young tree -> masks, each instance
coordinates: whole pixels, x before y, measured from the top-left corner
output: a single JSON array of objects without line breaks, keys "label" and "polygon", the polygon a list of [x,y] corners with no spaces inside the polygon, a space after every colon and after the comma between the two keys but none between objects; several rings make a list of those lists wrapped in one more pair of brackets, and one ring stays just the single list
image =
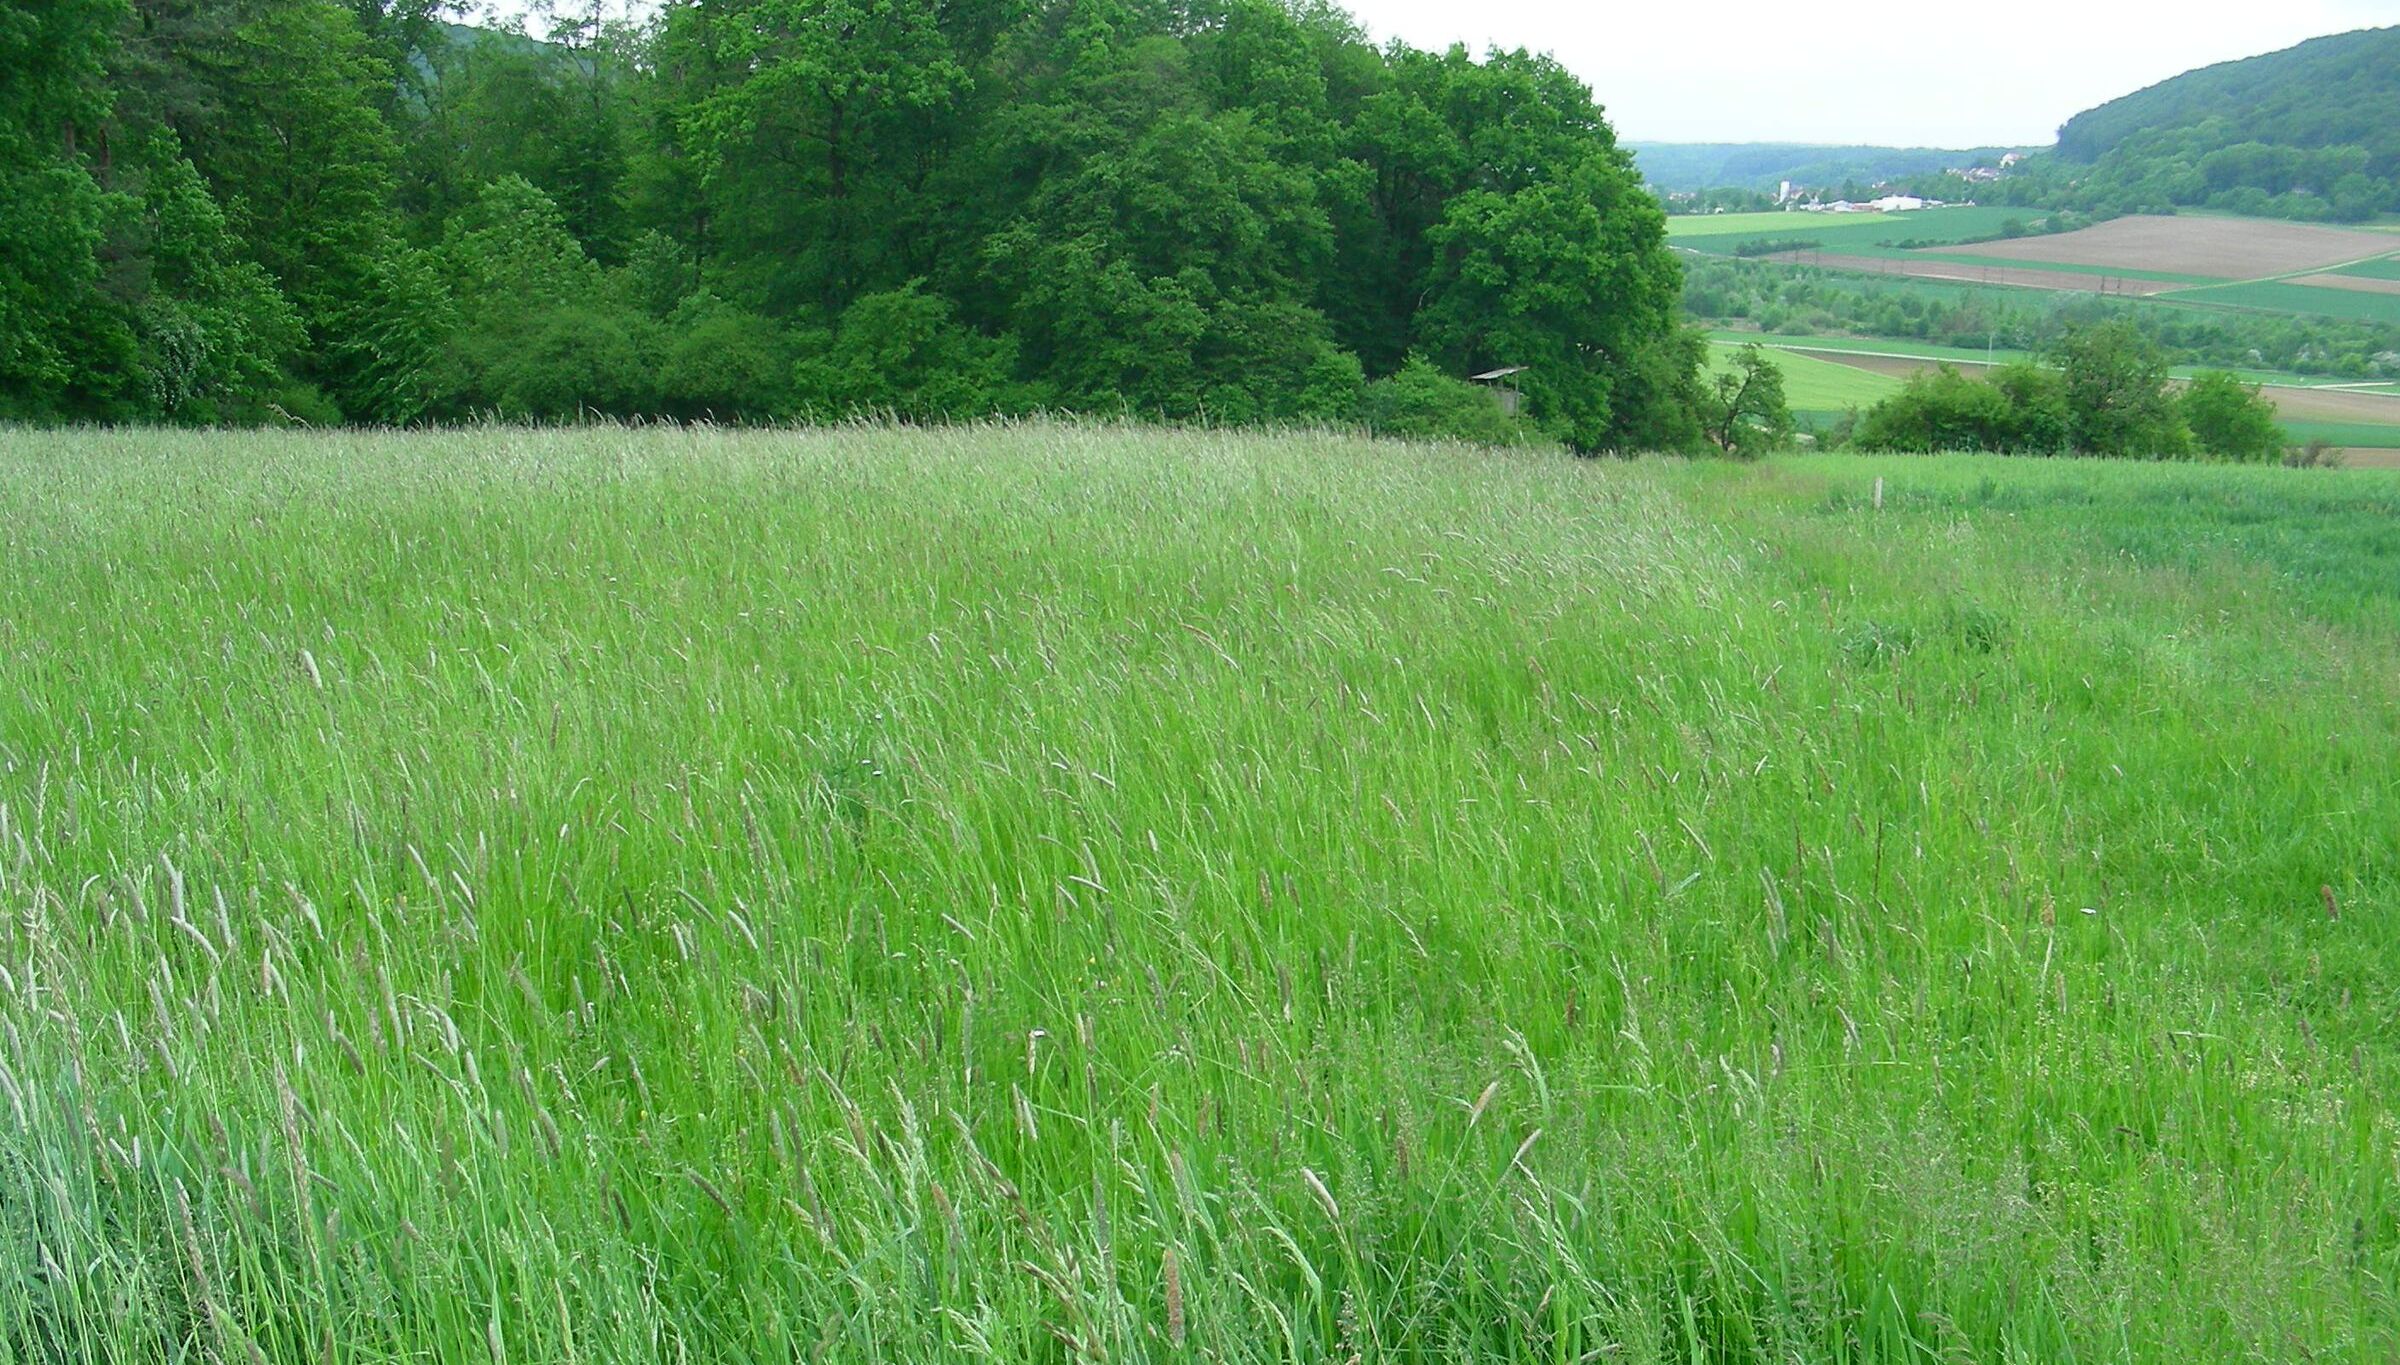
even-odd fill
[{"label": "young tree", "polygon": [[1793,435],[1793,421],[1786,402],[1782,372],[1756,343],[1743,346],[1726,369],[1715,375],[1702,426],[1710,439],[1723,453],[1748,459],[1789,443]]},{"label": "young tree", "polygon": [[2184,388],[2179,401],[2182,417],[2189,428],[2196,448],[2202,453],[2238,461],[2272,461],[2279,458],[2287,444],[2273,405],[2264,398],[2257,386],[2247,385],[2230,372],[2214,370],[2200,373]]},{"label": "young tree", "polygon": [[2073,448],[2087,455],[2174,458],[2189,454],[2192,435],[2167,388],[2167,364],[2161,351],[2127,320],[2117,319],[2070,330],[2056,346],[2053,358],[2064,377]]}]

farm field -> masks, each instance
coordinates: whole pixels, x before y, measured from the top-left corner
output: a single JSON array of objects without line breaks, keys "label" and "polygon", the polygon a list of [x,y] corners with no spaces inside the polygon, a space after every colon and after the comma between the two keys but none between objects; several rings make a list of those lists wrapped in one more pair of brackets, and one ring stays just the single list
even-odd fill
[{"label": "farm field", "polygon": [[2387,277],[2341,273],[2329,273],[2293,277],[2289,283],[2309,287],[2339,289],[2371,294],[2400,295],[2400,277]]},{"label": "farm field", "polygon": [[2351,229],[2253,219],[2191,215],[2122,217],[2073,232],[1977,244],[1972,251],[1976,256],[2035,264],[2059,263],[2093,267],[2118,267],[2224,280],[2245,280],[2324,269],[2392,251],[2389,239]]},{"label": "farm field", "polygon": [[2025,210],[1963,206],[1890,214],[1868,213],[1847,215],[1773,212],[1738,214],[1669,216],[1667,224],[1671,244],[1711,254],[1732,255],[1745,243],[1809,240],[1828,253],[1871,251],[1898,240],[1961,242],[1999,235],[2005,221],[2024,218]]},{"label": "farm field", "polygon": [[[1853,406],[1866,407],[1899,390],[1897,382],[1830,359],[1819,358],[1800,351],[1769,346],[1772,359],[1783,375],[1787,405],[1798,413],[1833,414]],[[1711,361],[1714,372],[1723,373],[1739,347],[1720,343],[1712,344]]]},{"label": "farm field", "polygon": [[2360,263],[2340,268],[2336,273],[2346,276],[2385,280],[2400,280],[2400,256],[2393,256]]},{"label": "farm field", "polygon": [[26,1361],[1212,1360],[2053,1361],[2383,1360],[2400,1353],[2400,1046],[2389,1021],[2400,885],[2400,474],[1958,458],[1612,462],[1292,436],[1029,425],[943,431],[477,430],[420,434],[0,433],[0,1354]]},{"label": "farm field", "polygon": [[2170,301],[2258,311],[2319,314],[2327,316],[2400,325],[2400,294],[2362,292],[2340,288],[2319,287],[2294,281],[2259,281],[2180,291],[2168,296]]},{"label": "farm field", "polygon": [[2187,278],[2166,276],[2143,277],[2108,274],[2089,268],[2040,268],[1968,261],[1911,251],[1897,251],[1874,255],[1845,255],[1810,250],[1781,253],[1763,259],[1785,264],[1948,283],[2064,291],[2084,291],[2133,296],[2151,296],[2190,286]]}]

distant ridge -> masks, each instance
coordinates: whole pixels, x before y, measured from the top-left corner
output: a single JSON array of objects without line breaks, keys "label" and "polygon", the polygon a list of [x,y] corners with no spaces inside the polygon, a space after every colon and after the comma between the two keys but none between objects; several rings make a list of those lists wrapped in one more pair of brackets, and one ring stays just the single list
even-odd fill
[{"label": "distant ridge", "polygon": [[2387,178],[2400,168],[2400,26],[2318,37],[2281,51],[2193,70],[2077,115],[2061,128],[2057,148],[2068,158],[2090,164],[2138,135],[2221,124],[2221,145],[2251,142],[2307,149],[2357,145],[2367,149]]},{"label": "distant ridge", "polygon": [[1723,188],[1739,188],[1770,191],[1786,180],[1808,185],[1835,185],[1852,179],[1867,184],[1982,164],[1991,164],[2014,147],[1990,147],[1967,149],[1909,148],[1832,144],[1627,142],[1646,181],[1656,190],[1670,192]]}]

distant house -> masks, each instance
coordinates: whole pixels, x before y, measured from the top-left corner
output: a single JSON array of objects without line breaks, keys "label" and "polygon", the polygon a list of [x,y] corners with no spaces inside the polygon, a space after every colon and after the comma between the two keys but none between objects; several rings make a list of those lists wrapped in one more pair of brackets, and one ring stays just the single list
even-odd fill
[{"label": "distant house", "polygon": [[1508,380],[1530,368],[1523,366],[1508,366],[1469,376],[1471,381],[1488,386],[1502,412],[1512,419],[1519,415],[1521,404],[1521,392]]},{"label": "distant house", "polygon": [[1919,197],[1906,195],[1891,195],[1872,201],[1867,207],[1879,212],[1903,212],[1920,210],[1927,207],[1927,201]]},{"label": "distant house", "polygon": [[2013,168],[2025,159],[2025,154],[2013,151],[2003,155],[1999,163],[2002,169]]}]

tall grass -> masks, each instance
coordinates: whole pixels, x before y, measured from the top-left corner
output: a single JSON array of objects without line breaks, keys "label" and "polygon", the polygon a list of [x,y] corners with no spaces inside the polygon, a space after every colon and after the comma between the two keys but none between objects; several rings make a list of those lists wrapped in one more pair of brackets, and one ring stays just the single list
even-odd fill
[{"label": "tall grass", "polygon": [[[2391,477],[1954,461],[1603,464],[1314,438],[1028,427],[939,433],[0,434],[0,1358],[49,1362],[1036,1360],[2044,1361],[2381,1360],[2400,1352],[2395,911],[2400,911],[2400,601],[2388,590]],[[2321,571],[2287,562],[2303,522],[2345,547]]]}]

